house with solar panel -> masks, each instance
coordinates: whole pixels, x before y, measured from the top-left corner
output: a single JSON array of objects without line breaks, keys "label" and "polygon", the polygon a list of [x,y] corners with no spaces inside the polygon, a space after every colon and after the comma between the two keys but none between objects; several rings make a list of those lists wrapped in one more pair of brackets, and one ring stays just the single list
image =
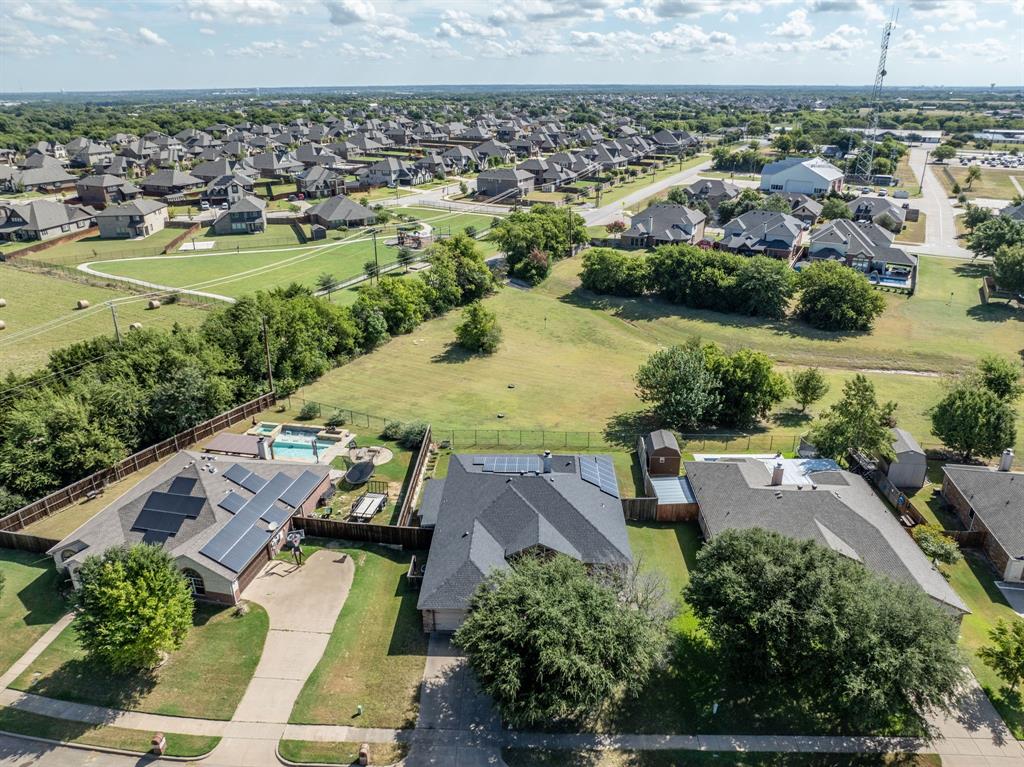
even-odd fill
[{"label": "house with solar panel", "polygon": [[49,550],[59,570],[67,571],[77,589],[79,569],[84,560],[116,546],[146,543],[163,547],[185,575],[196,598],[228,604],[237,604],[246,586],[280,550],[294,515],[305,516],[315,508],[329,486],[328,465],[303,466],[288,462],[240,459],[181,451]]},{"label": "house with solar panel", "polygon": [[447,477],[426,482],[419,511],[421,525],[434,530],[421,585],[418,605],[426,632],[456,631],[466,617],[470,599],[480,583],[493,572],[511,569],[517,557],[532,554],[564,554],[594,567],[626,567],[633,561],[614,466],[608,456],[580,455],[554,455],[547,451],[544,455],[451,455]]}]

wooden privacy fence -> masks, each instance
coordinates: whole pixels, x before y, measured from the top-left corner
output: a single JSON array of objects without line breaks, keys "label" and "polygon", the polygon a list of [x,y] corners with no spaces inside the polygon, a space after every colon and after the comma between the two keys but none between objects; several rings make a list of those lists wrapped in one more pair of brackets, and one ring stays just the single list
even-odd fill
[{"label": "wooden privacy fence", "polygon": [[429,549],[432,538],[433,529],[405,526],[377,525],[318,518],[297,516],[292,518],[292,526],[305,531],[308,535],[325,538],[340,539],[401,546],[406,549],[421,550]]},{"label": "wooden privacy fence", "polygon": [[653,497],[648,498],[622,498],[621,502],[625,519],[632,521],[656,521],[658,510],[658,499]]},{"label": "wooden privacy fence", "polygon": [[57,544],[59,540],[14,532],[0,531],[0,548],[20,550],[35,553],[44,553]]},{"label": "wooden privacy fence", "polygon": [[398,526],[407,526],[410,521],[416,495],[423,477],[424,467],[432,449],[432,436],[431,427],[428,425],[412,468],[408,485],[399,510],[398,521]]},{"label": "wooden privacy fence", "polygon": [[25,506],[0,520],[0,531],[17,531],[70,505],[88,494],[100,492],[108,483],[118,481],[144,467],[181,450],[269,407],[277,401],[274,393],[267,393],[165,440],[132,454],[114,466],[99,471]]}]

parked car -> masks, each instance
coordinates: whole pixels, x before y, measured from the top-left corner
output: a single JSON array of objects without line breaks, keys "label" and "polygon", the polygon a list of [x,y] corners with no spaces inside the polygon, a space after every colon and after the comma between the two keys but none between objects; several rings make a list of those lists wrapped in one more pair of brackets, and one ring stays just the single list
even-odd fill
[{"label": "parked car", "polygon": [[210,209],[210,204],[209,202],[204,200],[200,202],[200,210],[202,211],[206,211]]},{"label": "parked car", "polygon": [[887,190],[881,188],[878,192],[878,196],[881,197],[886,197],[887,195]]},{"label": "parked car", "polygon": [[298,197],[294,194],[292,194],[287,197],[288,202],[293,202],[297,201]]},{"label": "parked car", "polygon": [[230,206],[226,201],[219,206],[221,210],[228,210]]}]

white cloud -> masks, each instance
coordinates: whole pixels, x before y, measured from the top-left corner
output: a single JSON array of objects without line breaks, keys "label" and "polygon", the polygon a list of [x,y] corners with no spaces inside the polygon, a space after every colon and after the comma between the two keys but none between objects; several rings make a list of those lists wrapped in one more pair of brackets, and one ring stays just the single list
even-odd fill
[{"label": "white cloud", "polygon": [[441,17],[441,21],[436,30],[436,35],[443,38],[480,37],[489,39],[507,37],[507,31],[500,26],[482,23],[467,12],[454,10],[446,10]]},{"label": "white cloud", "polygon": [[931,45],[924,36],[912,29],[907,29],[903,32],[896,50],[913,60],[949,60],[950,56],[943,47]]},{"label": "white cloud", "polygon": [[138,29],[138,33],[144,42],[151,45],[162,46],[168,45],[168,41],[155,32],[148,28],[143,26]]},{"label": "white cloud", "polygon": [[404,20],[392,14],[380,11],[372,0],[326,0],[325,4],[332,24],[343,26],[368,22],[386,24],[404,25]]},{"label": "white cloud", "polygon": [[787,20],[773,28],[774,35],[787,38],[804,38],[811,37],[814,32],[814,28],[807,20],[807,11],[803,9],[798,9],[790,12],[787,16]]},{"label": "white cloud", "polygon": [[33,58],[44,55],[49,55],[53,48],[68,44],[65,39],[55,34],[49,34],[39,35],[28,29],[12,24],[5,24],[0,29],[0,54],[17,56],[25,58]]},{"label": "white cloud", "polygon": [[291,13],[306,13],[307,0],[182,0],[183,8],[191,20],[210,23],[217,21],[229,22],[236,25],[251,26],[283,21]]},{"label": "white cloud", "polygon": [[297,55],[291,46],[280,40],[270,40],[268,41],[256,41],[244,46],[227,50],[227,55],[235,57],[250,57],[254,58],[275,57],[293,58]]},{"label": "white cloud", "polygon": [[203,27],[198,30],[200,34],[210,36],[216,35],[216,31],[214,29],[207,27]]},{"label": "white cloud", "polygon": [[44,9],[41,3],[32,4],[27,2],[18,3],[10,13],[13,18],[23,21],[42,24],[82,32],[94,32],[98,31],[95,21],[102,16],[102,12],[97,9],[83,7],[70,0],[54,0]]},{"label": "white cloud", "polygon": [[865,21],[872,22],[879,22],[887,18],[887,12],[877,0],[811,0],[809,8],[812,13],[819,13],[837,12],[857,15]]},{"label": "white cloud", "polygon": [[735,23],[738,21],[738,17],[734,12],[729,11],[724,14],[720,19],[724,22],[731,23]]}]

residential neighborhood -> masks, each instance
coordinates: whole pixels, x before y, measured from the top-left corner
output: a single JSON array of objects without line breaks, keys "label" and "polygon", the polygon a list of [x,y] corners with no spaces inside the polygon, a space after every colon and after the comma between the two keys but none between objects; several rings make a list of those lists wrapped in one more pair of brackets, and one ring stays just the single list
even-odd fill
[{"label": "residential neighborhood", "polygon": [[482,767],[1013,767],[1024,764],[1024,99],[1012,65],[1024,42],[1012,2],[678,3],[637,0],[547,0],[487,8],[469,3],[242,0],[38,0],[5,8],[0,107],[0,692],[0,767],[368,765]]}]

